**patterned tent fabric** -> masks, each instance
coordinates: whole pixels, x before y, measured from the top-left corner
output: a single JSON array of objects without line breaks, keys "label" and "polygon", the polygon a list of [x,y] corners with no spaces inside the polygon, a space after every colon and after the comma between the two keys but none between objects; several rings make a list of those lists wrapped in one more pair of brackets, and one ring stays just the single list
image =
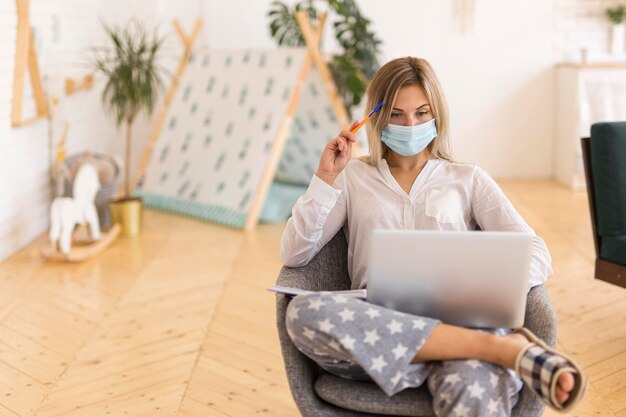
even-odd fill
[{"label": "patterned tent fabric", "polygon": [[[340,128],[334,116],[328,95],[317,71],[312,67],[308,78],[302,86],[302,94],[293,120],[288,120],[287,109],[299,81],[300,72],[306,60],[307,50],[300,48],[280,48],[264,50],[196,50],[190,57],[141,185],[136,194],[143,197],[146,205],[238,228],[244,227],[263,174],[268,169],[276,169],[276,178],[282,182],[297,184],[308,184],[326,143]],[[286,121],[291,121],[287,144],[276,167],[269,166],[269,155],[277,141],[281,124]]]},{"label": "patterned tent fabric", "polygon": [[318,71],[313,67],[303,89],[292,128],[278,167],[276,177],[278,181],[303,185],[308,185],[318,165],[320,156],[326,143],[335,137],[341,128],[336,118],[327,93],[324,89],[323,82]]}]

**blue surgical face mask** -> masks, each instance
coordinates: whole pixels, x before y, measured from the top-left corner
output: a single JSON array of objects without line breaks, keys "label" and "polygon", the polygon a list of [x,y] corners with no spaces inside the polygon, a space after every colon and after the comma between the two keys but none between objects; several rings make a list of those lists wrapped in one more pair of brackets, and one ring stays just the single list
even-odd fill
[{"label": "blue surgical face mask", "polygon": [[416,155],[425,149],[437,135],[434,117],[431,121],[415,126],[405,126],[389,124],[385,127],[381,133],[381,139],[390,149],[403,156],[411,156]]}]

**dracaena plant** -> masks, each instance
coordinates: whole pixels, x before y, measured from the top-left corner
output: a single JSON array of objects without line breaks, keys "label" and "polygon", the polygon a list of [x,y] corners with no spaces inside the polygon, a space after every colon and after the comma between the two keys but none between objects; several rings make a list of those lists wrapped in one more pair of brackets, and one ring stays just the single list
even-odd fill
[{"label": "dracaena plant", "polygon": [[614,8],[610,8],[606,10],[606,14],[608,18],[612,24],[618,24],[623,23],[624,19],[626,15],[626,7],[623,5],[619,5]]},{"label": "dracaena plant", "polygon": [[124,198],[130,198],[130,185],[131,135],[133,123],[141,112],[151,114],[163,88],[163,75],[167,72],[158,64],[158,55],[163,43],[163,38],[159,37],[156,30],[149,33],[139,21],[131,20],[125,27],[112,26],[102,23],[103,28],[107,36],[108,45],[100,47],[91,48],[91,63],[96,72],[106,76],[106,81],[101,97],[105,109],[114,115],[117,126],[124,124],[126,128]]},{"label": "dracaena plant", "polygon": [[369,80],[379,67],[378,57],[381,43],[372,30],[370,20],[363,16],[354,0],[301,0],[291,7],[280,1],[273,2],[268,13],[270,34],[280,46],[301,46],[305,45],[304,39],[295,17],[296,12],[305,11],[310,19],[314,24],[318,22],[320,11],[325,10],[332,12],[334,34],[342,50],[331,58],[329,65],[338,89],[349,112],[361,102],[363,96]]}]

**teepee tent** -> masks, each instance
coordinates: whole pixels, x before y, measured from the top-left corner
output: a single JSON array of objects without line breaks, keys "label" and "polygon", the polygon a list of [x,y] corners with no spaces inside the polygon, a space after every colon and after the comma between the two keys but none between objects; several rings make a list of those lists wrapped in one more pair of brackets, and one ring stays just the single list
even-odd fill
[{"label": "teepee tent", "polygon": [[319,51],[319,46],[324,18],[315,29],[302,13],[298,17],[308,48],[247,49],[243,50],[192,47],[201,25],[196,26],[191,36],[186,36],[177,23],[177,31],[185,46],[185,52],[140,162],[135,184],[141,184],[134,194],[141,196],[148,206],[248,230],[255,228],[272,182],[277,181],[284,184],[308,184],[317,166],[321,152],[327,142],[349,123],[346,111],[339,97],[330,72]]}]

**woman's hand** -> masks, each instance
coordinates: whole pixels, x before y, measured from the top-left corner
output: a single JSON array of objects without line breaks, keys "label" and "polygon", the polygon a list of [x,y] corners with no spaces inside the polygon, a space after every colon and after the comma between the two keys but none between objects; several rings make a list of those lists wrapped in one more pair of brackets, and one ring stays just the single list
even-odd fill
[{"label": "woman's hand", "polygon": [[359,121],[357,119],[351,126],[349,130],[342,130],[337,137],[330,141],[325,147],[322,153],[316,175],[330,185],[333,185],[335,179],[348,163],[351,158],[351,153],[352,145],[356,140],[355,136],[350,132],[354,127],[358,125]]}]

